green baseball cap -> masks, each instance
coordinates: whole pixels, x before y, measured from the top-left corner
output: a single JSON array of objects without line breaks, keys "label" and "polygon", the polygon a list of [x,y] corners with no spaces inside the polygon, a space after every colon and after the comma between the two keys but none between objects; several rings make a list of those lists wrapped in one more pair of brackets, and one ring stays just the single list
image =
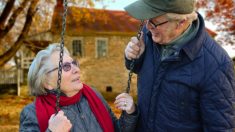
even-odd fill
[{"label": "green baseball cap", "polygon": [[124,8],[131,16],[137,19],[141,19],[141,20],[153,18],[164,14],[167,13],[187,14],[192,13],[194,10],[196,0],[139,0],[129,5]]}]

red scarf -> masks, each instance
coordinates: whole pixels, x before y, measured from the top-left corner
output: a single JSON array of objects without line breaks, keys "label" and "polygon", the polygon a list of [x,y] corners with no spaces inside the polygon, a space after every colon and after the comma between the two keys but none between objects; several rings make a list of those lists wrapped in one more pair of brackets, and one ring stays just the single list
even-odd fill
[{"label": "red scarf", "polygon": [[[112,120],[110,115],[103,103],[93,90],[88,86],[84,84],[83,83],[83,88],[75,95],[71,97],[61,96],[60,97],[60,106],[66,106],[74,104],[80,101],[81,95],[84,95],[88,101],[90,107],[92,111],[100,125],[104,132],[114,132],[114,128]],[[56,100],[56,96],[52,94],[49,94],[47,95],[38,96],[37,95],[35,104],[36,108],[36,114],[41,132],[44,132],[48,127],[48,122],[51,115],[55,113]]]}]

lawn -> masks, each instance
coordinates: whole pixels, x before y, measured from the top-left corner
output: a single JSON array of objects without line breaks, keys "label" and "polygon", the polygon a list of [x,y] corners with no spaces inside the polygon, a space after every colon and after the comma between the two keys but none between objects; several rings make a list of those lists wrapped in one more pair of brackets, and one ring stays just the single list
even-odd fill
[{"label": "lawn", "polygon": [[[34,97],[28,95],[28,90],[26,86],[22,86],[24,87],[21,87],[21,96],[17,96],[5,94],[1,94],[0,97],[0,131],[3,132],[14,132],[19,131],[19,116],[21,111],[24,106],[30,103],[34,100]],[[114,102],[108,102],[110,105],[115,114],[118,116],[120,115],[120,111],[114,108],[113,103]]]}]

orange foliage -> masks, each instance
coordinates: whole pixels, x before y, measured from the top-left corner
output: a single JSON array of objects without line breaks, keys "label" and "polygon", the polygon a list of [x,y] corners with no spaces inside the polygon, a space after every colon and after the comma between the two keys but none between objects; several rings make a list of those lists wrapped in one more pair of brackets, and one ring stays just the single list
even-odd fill
[{"label": "orange foliage", "polygon": [[[199,0],[197,3],[197,8],[202,8],[206,9],[206,19],[213,22],[223,28],[217,29],[220,31],[225,31],[229,32],[234,35],[235,35],[234,29],[235,27],[235,1],[233,0]],[[213,5],[215,6],[212,6]],[[211,8],[212,7],[214,8]]]}]

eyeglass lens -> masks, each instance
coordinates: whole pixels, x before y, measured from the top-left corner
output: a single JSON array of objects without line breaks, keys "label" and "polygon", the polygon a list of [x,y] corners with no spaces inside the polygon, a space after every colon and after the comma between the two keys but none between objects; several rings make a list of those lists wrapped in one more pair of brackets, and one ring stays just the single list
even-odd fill
[{"label": "eyeglass lens", "polygon": [[72,67],[72,63],[74,66],[78,66],[77,60],[76,62],[75,60],[70,63],[71,62],[65,62],[62,66],[63,70],[66,72],[70,71]]}]

